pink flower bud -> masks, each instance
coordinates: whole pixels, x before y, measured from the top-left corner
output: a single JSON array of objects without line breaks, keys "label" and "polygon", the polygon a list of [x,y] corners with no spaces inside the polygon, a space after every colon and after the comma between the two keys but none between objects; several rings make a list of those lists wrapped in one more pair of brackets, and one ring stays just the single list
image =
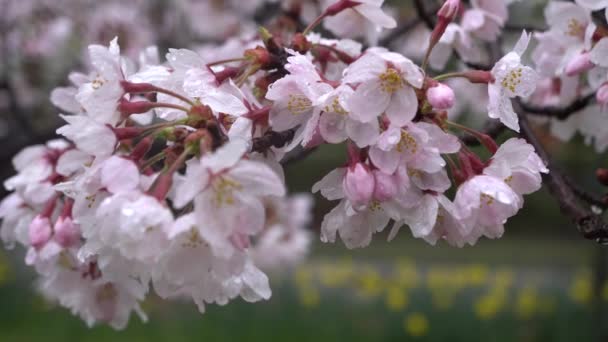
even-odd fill
[{"label": "pink flower bud", "polygon": [[52,234],[52,230],[49,218],[44,216],[38,215],[34,219],[30,224],[29,229],[29,236],[30,244],[37,250],[39,250],[45,246],[47,242],[51,239]]},{"label": "pink flower bud", "polygon": [[596,99],[598,103],[601,107],[606,108],[607,105],[608,107],[608,83],[604,83],[597,91],[596,95]]},{"label": "pink flower bud", "polygon": [[373,172],[375,181],[374,198],[379,201],[383,202],[392,199],[396,195],[398,187],[397,180],[393,175],[389,175],[379,170],[374,170]]},{"label": "pink flower bud", "polygon": [[445,20],[452,21],[457,14],[460,6],[460,0],[446,0],[442,6],[439,10],[437,14],[440,18],[445,18]]},{"label": "pink flower bud", "polygon": [[584,52],[574,57],[568,64],[565,69],[566,76],[573,76],[578,75],[593,68],[596,65],[591,61],[589,52]]},{"label": "pink flower bud", "polygon": [[366,205],[372,198],[374,193],[375,181],[373,175],[366,166],[360,163],[358,163],[348,168],[346,175],[343,181],[343,187],[345,195],[353,205],[357,206]]},{"label": "pink flower bud", "polygon": [[454,106],[455,99],[455,95],[452,89],[448,86],[439,82],[438,85],[433,87],[429,88],[426,93],[428,102],[430,103],[433,108],[440,110],[446,110]]},{"label": "pink flower bud", "polygon": [[54,228],[55,231],[54,238],[57,243],[63,247],[67,248],[73,246],[79,242],[81,236],[80,229],[79,225],[74,223],[70,217],[60,217],[56,222]]}]

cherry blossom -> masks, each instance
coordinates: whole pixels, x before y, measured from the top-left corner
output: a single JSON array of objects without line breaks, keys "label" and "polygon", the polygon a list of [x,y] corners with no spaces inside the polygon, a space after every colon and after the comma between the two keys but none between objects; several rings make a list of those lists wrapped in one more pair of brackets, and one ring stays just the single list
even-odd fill
[{"label": "cherry blossom", "polygon": [[421,69],[408,59],[396,53],[380,50],[369,51],[350,66],[345,72],[343,82],[356,85],[356,89],[347,106],[354,118],[364,123],[371,122],[384,112],[394,125],[402,125],[408,123],[414,118],[418,105],[415,89],[421,88],[424,78],[424,74]]},{"label": "cherry blossom", "polygon": [[526,97],[531,95],[535,88],[538,77],[537,73],[531,68],[522,64],[521,58],[528,46],[530,39],[530,35],[524,32],[512,51],[503,57],[494,67],[492,71],[495,81],[488,86],[489,97],[488,114],[490,118],[498,119],[508,127],[519,132],[519,126],[517,116],[513,110],[511,102],[511,98],[518,97]]}]

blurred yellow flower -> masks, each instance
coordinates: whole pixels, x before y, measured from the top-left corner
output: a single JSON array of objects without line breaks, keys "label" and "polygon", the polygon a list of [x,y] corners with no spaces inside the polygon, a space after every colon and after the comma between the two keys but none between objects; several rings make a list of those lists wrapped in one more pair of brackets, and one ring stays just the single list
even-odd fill
[{"label": "blurred yellow flower", "polygon": [[591,277],[590,273],[586,272],[582,272],[577,275],[574,280],[569,290],[569,294],[572,300],[580,304],[587,304],[591,302],[592,296],[592,288]]},{"label": "blurred yellow flower", "polygon": [[415,337],[419,337],[423,336],[427,334],[429,330],[429,323],[427,318],[424,314],[420,313],[412,313],[405,318],[404,323],[404,327],[406,332],[410,335]]},{"label": "blurred yellow flower", "polygon": [[489,278],[489,271],[488,266],[480,264],[475,264],[468,267],[466,271],[466,275],[468,276],[468,284],[472,286],[479,286],[483,285],[487,283]]},{"label": "blurred yellow flower", "polygon": [[320,284],[326,287],[331,288],[338,288],[343,287],[348,285],[352,279],[353,275],[353,270],[352,263],[328,263],[320,266],[318,271],[319,279]]},{"label": "blurred yellow flower", "polygon": [[522,319],[530,319],[537,311],[539,309],[538,292],[535,288],[523,288],[518,294],[515,303],[515,312],[518,317]]},{"label": "blurred yellow flower", "polygon": [[298,288],[299,300],[302,306],[309,308],[315,308],[319,306],[320,302],[320,294],[318,289],[312,286],[304,286]]},{"label": "blurred yellow flower", "polygon": [[381,294],[383,289],[383,284],[382,279],[378,271],[371,266],[366,266],[361,270],[357,284],[358,285],[357,290],[360,295],[366,298],[370,298],[375,297]]},{"label": "blurred yellow flower", "polygon": [[440,289],[431,291],[431,297],[432,303],[434,308],[440,311],[446,311],[451,308],[454,303],[455,297],[458,291],[451,290],[448,288],[444,289]]},{"label": "blurred yellow flower", "polygon": [[395,286],[389,286],[386,291],[385,302],[388,309],[395,312],[401,311],[407,307],[408,303],[408,295],[405,289],[400,288]]},{"label": "blurred yellow flower", "polygon": [[479,298],[474,304],[474,310],[476,314],[480,319],[487,320],[494,318],[504,307],[506,302],[506,296],[507,296],[505,291],[491,291],[491,292]]}]

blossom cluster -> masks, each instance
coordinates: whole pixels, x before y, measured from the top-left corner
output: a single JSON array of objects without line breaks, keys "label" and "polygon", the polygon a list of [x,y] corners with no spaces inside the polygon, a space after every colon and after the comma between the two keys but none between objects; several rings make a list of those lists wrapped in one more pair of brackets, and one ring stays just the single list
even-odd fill
[{"label": "blossom cluster", "polygon": [[[125,327],[132,311],[146,319],[139,305],[151,290],[163,298],[188,297],[203,311],[209,302],[222,305],[239,296],[252,303],[272,296],[265,269],[298,263],[308,253],[311,200],[307,195],[288,196],[281,162],[287,154],[328,144],[346,144],[345,162],[314,185],[312,191],[339,203],[324,217],[321,227],[321,241],[334,242],[338,236],[349,249],[368,246],[374,234],[391,225],[390,240],[406,225],[414,236],[434,245],[440,241],[456,246],[474,245],[481,237],[500,238],[506,222],[524,206],[524,196],[539,190],[547,167],[529,143],[515,136],[500,144],[487,134],[449,120],[448,113],[461,99],[445,79],[457,78],[487,88],[487,117],[519,133],[519,122],[511,101],[516,97],[536,99],[545,68],[527,66],[524,55],[533,36],[525,31],[511,50],[485,70],[467,68],[433,77],[426,67],[441,68],[448,62],[453,47],[466,62],[484,62],[475,56],[474,41],[495,41],[507,21],[507,1],[472,1],[468,10],[457,0],[446,0],[437,13],[438,22],[429,36],[424,60],[419,64],[400,53],[373,44],[382,30],[397,27],[396,21],[382,8],[383,0],[337,0],[319,7],[314,1],[310,25],[304,29],[261,30],[255,35],[241,35],[220,45],[208,45],[198,51],[170,48],[163,62],[155,46],[143,48],[135,60],[122,53],[117,37],[106,45],[91,45],[88,49],[89,72],[69,74],[70,86],[55,88],[50,97],[66,124],[56,131],[64,138],[24,149],[12,160],[17,174],[4,183],[12,193],[0,203],[1,238],[9,247],[17,243],[27,248],[26,263],[36,269],[42,294],[66,307],[89,323],[104,322],[116,328]],[[603,68],[597,56],[606,48],[600,39],[589,53],[595,69]],[[484,151],[470,149],[462,142],[464,134],[477,139]],[[312,31],[320,22],[339,38],[327,38]],[[562,18],[547,34],[562,34]],[[590,44],[582,40],[575,58]],[[350,38],[364,37],[371,47]]]}]

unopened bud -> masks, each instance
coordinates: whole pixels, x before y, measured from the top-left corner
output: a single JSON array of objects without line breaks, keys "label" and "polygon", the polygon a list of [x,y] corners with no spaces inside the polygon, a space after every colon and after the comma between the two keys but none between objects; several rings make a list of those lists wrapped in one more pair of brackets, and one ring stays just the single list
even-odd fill
[{"label": "unopened bud", "polygon": [[262,68],[270,66],[272,64],[273,59],[271,55],[266,48],[261,47],[260,45],[255,48],[246,50],[244,56],[250,60],[254,64],[259,64]]},{"label": "unopened bud", "polygon": [[454,104],[455,100],[455,95],[453,90],[448,86],[439,82],[437,85],[428,89],[426,93],[427,99],[430,105],[435,109],[442,110],[446,110],[452,108]]},{"label": "unopened bud", "polygon": [[37,250],[39,250],[45,246],[47,242],[51,239],[52,234],[52,230],[49,218],[45,216],[39,215],[34,218],[34,220],[30,223],[29,230],[29,240],[31,245]]},{"label": "unopened bud", "polygon": [[77,244],[80,240],[81,236],[80,227],[78,224],[74,223],[71,217],[60,217],[56,222],[54,228],[55,233],[54,236],[55,241],[64,248],[68,248]]},{"label": "unopened bud", "polygon": [[341,0],[330,6],[325,10],[325,14],[328,16],[334,16],[347,9],[362,4],[358,2],[350,0]]},{"label": "unopened bud", "polygon": [[603,185],[606,186],[608,186],[608,169],[600,168],[596,170],[596,177],[599,182]]},{"label": "unopened bud", "polygon": [[565,68],[565,72],[567,76],[573,76],[578,75],[591,69],[596,65],[591,61],[589,52],[584,52],[572,58],[572,59]]},{"label": "unopened bud", "polygon": [[437,14],[439,18],[444,18],[444,20],[452,21],[458,13],[458,12],[460,5],[460,0],[446,0],[442,6],[439,10]]},{"label": "unopened bud", "polygon": [[292,46],[294,50],[299,52],[301,53],[305,53],[311,49],[312,45],[305,36],[301,33],[296,33],[298,34],[295,34],[292,40]]},{"label": "unopened bud", "polygon": [[374,170],[373,173],[375,182],[374,195],[375,199],[382,202],[387,201],[394,198],[397,193],[398,187],[396,178],[392,175],[389,175],[379,170]]},{"label": "unopened bud", "polygon": [[375,182],[374,176],[366,166],[360,163],[358,163],[353,166],[349,167],[343,181],[343,188],[346,196],[354,206],[360,206],[365,205],[370,202],[374,194]]}]

